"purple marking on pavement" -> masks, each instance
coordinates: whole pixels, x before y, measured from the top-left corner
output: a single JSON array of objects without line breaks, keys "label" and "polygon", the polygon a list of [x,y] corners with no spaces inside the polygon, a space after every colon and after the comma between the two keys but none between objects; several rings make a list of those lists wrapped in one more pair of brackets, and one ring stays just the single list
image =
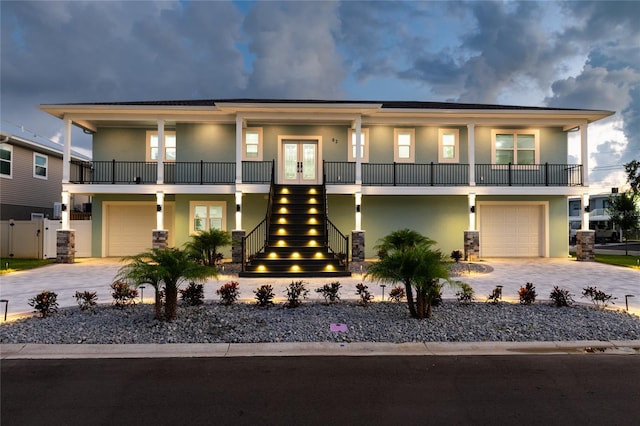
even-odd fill
[{"label": "purple marking on pavement", "polygon": [[338,323],[331,323],[330,326],[330,330],[333,332],[347,332],[348,330],[347,326],[346,324]]}]

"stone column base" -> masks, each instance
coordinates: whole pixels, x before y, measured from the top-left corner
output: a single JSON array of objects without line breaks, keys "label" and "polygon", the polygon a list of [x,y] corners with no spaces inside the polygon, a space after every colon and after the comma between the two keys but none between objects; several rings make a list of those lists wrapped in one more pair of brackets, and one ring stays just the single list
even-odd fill
[{"label": "stone column base", "polygon": [[465,260],[470,261],[476,261],[479,257],[479,231],[464,231],[464,256]]},{"label": "stone column base", "polygon": [[246,234],[246,230],[232,230],[231,236],[232,238],[232,263],[242,263],[243,258],[242,245],[242,240]]},{"label": "stone column base", "polygon": [[576,232],[576,252],[578,261],[595,261],[595,231],[591,230],[580,230]]},{"label": "stone column base", "polygon": [[357,262],[363,262],[365,259],[365,231],[352,231],[352,244],[351,248],[352,254],[351,252],[352,258],[351,256],[352,261]]},{"label": "stone column base", "polygon": [[56,263],[74,263],[75,259],[75,230],[56,230]]},{"label": "stone column base", "polygon": [[163,230],[153,229],[152,232],[152,249],[164,249],[168,247],[168,242],[169,230]]}]

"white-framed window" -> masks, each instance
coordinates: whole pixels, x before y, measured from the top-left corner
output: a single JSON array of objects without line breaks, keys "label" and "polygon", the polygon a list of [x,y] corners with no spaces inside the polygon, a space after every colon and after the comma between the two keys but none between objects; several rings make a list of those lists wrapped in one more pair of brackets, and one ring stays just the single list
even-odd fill
[{"label": "white-framed window", "polygon": [[12,173],[13,149],[12,145],[6,144],[0,144],[0,176],[10,178],[12,177]]},{"label": "white-framed window", "polygon": [[226,202],[222,201],[190,201],[190,234],[194,234],[203,231],[207,231],[211,229],[215,229],[226,230]]},{"label": "white-framed window", "polygon": [[492,160],[493,164],[504,165],[508,164],[527,165],[532,165],[539,164],[539,129],[506,130],[494,129],[492,132]]},{"label": "white-framed window", "polygon": [[459,129],[439,129],[438,134],[438,158],[440,163],[459,163]]},{"label": "white-framed window", "polygon": [[[361,144],[360,149],[361,162],[369,162],[369,129],[361,129]],[[356,161],[356,133],[355,129],[349,129],[349,133],[348,137],[351,142],[348,149],[348,161],[352,162]]]},{"label": "white-framed window", "polygon": [[243,130],[243,152],[242,156],[244,161],[262,161],[263,155],[263,128],[247,128]]},{"label": "white-framed window", "polygon": [[415,129],[401,128],[396,128],[394,131],[394,162],[415,162]]},{"label": "white-framed window", "polygon": [[[164,136],[165,140],[164,145],[164,162],[176,162],[176,131],[164,131]],[[159,148],[158,131],[147,131],[147,142],[146,161],[157,161],[158,159]]]},{"label": "white-framed window", "polygon": [[48,179],[48,156],[33,152],[33,177],[41,179]]}]

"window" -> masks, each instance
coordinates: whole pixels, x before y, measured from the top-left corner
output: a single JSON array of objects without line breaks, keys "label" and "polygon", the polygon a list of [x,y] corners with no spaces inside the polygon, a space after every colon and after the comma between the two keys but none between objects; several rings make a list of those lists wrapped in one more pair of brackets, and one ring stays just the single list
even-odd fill
[{"label": "window", "polygon": [[438,157],[440,163],[459,163],[459,129],[439,129],[438,135],[439,145]]},{"label": "window", "polygon": [[262,145],[263,133],[262,128],[247,128],[243,130],[243,161],[262,161],[263,156],[262,153]]},{"label": "window", "polygon": [[0,176],[12,178],[12,157],[13,159],[12,150],[13,146],[6,144],[0,144]]},{"label": "window", "polygon": [[414,142],[415,138],[415,129],[394,129],[394,162],[414,162],[415,146]]},{"label": "window", "polygon": [[[360,149],[361,162],[368,162],[369,146],[369,129],[361,129],[361,151]],[[353,129],[349,129],[349,133],[348,137],[351,142],[349,148],[348,157],[348,161],[356,161],[356,131]]]},{"label": "window", "polygon": [[[175,131],[165,131],[164,134],[165,139],[164,148],[165,150],[164,161],[171,162],[176,162],[176,135]],[[147,161],[158,161],[158,155],[159,145],[158,143],[158,131],[148,131],[147,134],[147,156],[146,154]]]},{"label": "window", "polygon": [[48,173],[48,156],[37,153],[34,153],[33,158],[34,159],[33,164],[33,176],[36,178],[47,179]]},{"label": "window", "polygon": [[203,201],[192,201],[190,204],[190,233],[192,234],[203,231],[207,231],[211,229],[215,229],[226,230],[226,202],[220,201],[211,201],[207,202]]},{"label": "window", "polygon": [[507,164],[534,165],[539,163],[539,130],[492,130],[492,138],[493,142],[492,149],[492,156],[494,164]]}]

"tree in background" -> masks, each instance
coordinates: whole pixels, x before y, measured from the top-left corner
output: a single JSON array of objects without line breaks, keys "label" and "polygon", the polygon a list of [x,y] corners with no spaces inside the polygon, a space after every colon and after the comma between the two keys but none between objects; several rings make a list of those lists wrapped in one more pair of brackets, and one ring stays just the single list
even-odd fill
[{"label": "tree in background", "polygon": [[640,161],[634,160],[624,165],[627,176],[627,180],[634,194],[640,195]]},{"label": "tree in background", "polygon": [[632,233],[638,229],[640,225],[640,213],[637,202],[638,196],[634,192],[630,191],[625,193],[613,194],[609,197],[609,204],[606,210],[610,216],[612,223],[620,228],[625,241],[625,255],[628,255],[628,241]]}]

